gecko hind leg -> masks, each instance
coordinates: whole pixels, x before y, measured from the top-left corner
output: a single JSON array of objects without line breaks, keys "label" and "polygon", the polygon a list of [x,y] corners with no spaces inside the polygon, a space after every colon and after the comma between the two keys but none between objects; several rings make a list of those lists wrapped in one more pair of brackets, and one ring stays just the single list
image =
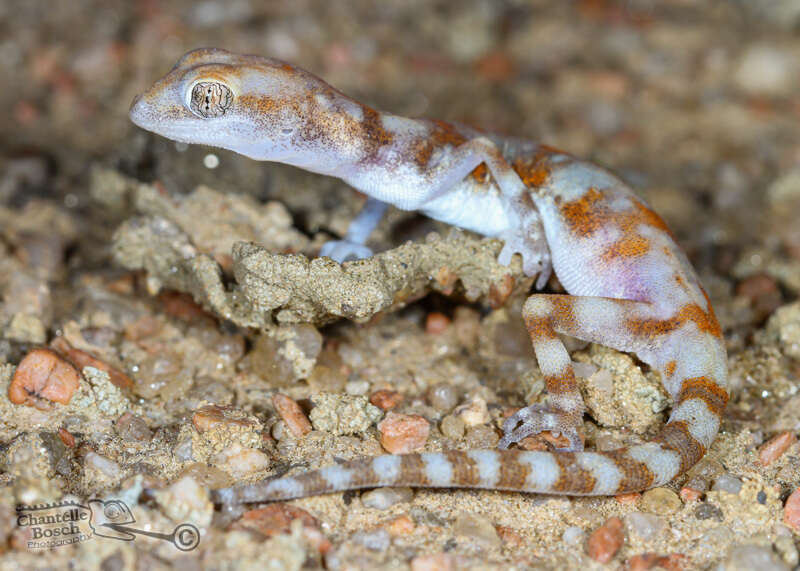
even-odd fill
[{"label": "gecko hind leg", "polygon": [[506,448],[528,436],[549,430],[567,438],[568,446],[560,449],[570,451],[581,451],[583,447],[580,431],[585,406],[577,385],[570,357],[556,333],[562,333],[588,341],[598,342],[623,351],[637,352],[643,348],[642,343],[624,329],[625,318],[651,313],[650,303],[606,298],[562,295],[536,294],[528,299],[523,310],[523,315],[541,371],[544,375],[549,401],[547,405],[535,404],[522,409],[507,419],[503,426],[504,434],[498,447]]}]

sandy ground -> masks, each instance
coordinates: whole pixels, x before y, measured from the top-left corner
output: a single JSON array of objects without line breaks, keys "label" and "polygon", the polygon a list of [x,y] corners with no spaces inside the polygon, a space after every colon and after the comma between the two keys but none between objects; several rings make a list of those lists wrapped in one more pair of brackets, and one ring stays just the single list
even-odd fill
[{"label": "sandy ground", "polygon": [[[182,1],[170,3],[75,0],[68,2],[6,1],[0,4],[0,226],[0,569],[303,568],[357,569],[662,568],[789,569],[798,567],[798,533],[784,504],[800,483],[800,303],[800,5],[794,0],[722,2],[681,1],[479,2]],[[542,381],[518,313],[531,281],[493,261],[500,245],[405,212],[391,211],[370,243],[380,254],[372,261],[344,267],[314,258],[321,244],[342,234],[365,199],[338,181],[205,148],[187,147],[147,134],[127,121],[129,102],[188,50],[202,45],[282,58],[312,71],[359,100],[401,115],[437,117],[546,142],[608,166],[632,184],[668,222],[708,289],[728,342],[731,399],[715,446],[691,472],[665,488],[623,498],[573,499],[478,491],[387,490],[303,499],[274,507],[221,510],[209,502],[208,489],[383,452],[377,424],[391,413],[408,415],[428,431],[423,450],[496,446],[504,412],[542,397]],[[608,449],[647,438],[659,429],[670,404],[655,375],[630,356],[577,342],[569,344],[589,407],[585,425],[587,446]],[[131,542],[91,533],[85,542],[40,551],[29,548],[35,528],[20,523],[21,506],[48,505],[37,513],[56,513],[69,500],[87,511],[91,499],[123,502],[131,528],[168,534],[182,523],[197,526],[200,544],[183,552],[170,541],[139,535]],[[66,359],[76,367],[72,394],[65,404],[38,398],[16,405],[9,396],[16,368],[33,349],[51,347],[42,359]],[[611,554],[606,565],[587,546],[598,529],[611,530],[600,546]]]}]

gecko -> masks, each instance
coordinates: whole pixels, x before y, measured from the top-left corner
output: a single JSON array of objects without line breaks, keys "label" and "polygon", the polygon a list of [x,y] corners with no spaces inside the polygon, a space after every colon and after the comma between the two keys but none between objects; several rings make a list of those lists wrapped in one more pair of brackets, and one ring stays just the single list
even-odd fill
[{"label": "gecko", "polygon": [[[506,265],[519,254],[525,275],[536,276],[535,290],[524,303],[522,314],[545,383],[548,403],[526,406],[505,420],[497,449],[380,455],[351,460],[317,470],[214,490],[211,497],[223,505],[281,500],[349,490],[387,486],[467,488],[582,496],[614,495],[641,491],[670,482],[700,460],[716,437],[727,401],[727,358],[721,327],[695,272],[663,220],[619,178],[599,166],[552,147],[444,121],[408,118],[380,111],[352,99],[309,72],[280,60],[207,48],[187,52],[171,71],[133,101],[129,117],[140,127],[176,141],[225,148],[259,161],[280,162],[340,179],[369,197],[343,238],[326,244],[321,253],[340,261],[370,256],[366,241],[388,204],[504,241],[497,261]],[[562,334],[630,353],[661,374],[662,385],[675,402],[667,422],[653,440],[608,451],[585,451],[581,431],[585,408]],[[527,451],[513,445],[544,430],[563,437],[552,451]],[[539,293],[553,272],[567,294]]]}]

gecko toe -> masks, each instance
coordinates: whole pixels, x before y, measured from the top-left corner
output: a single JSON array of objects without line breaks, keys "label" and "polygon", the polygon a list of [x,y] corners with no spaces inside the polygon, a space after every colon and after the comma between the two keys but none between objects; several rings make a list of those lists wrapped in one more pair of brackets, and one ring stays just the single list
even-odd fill
[{"label": "gecko toe", "polygon": [[371,249],[364,245],[344,240],[328,241],[323,245],[320,251],[320,257],[329,257],[335,261],[341,263],[348,261],[367,258],[371,257],[373,253]]}]

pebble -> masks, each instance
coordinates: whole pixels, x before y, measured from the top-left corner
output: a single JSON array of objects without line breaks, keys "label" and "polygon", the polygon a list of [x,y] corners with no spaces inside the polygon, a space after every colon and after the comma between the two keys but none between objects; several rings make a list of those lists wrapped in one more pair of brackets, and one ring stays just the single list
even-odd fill
[{"label": "pebble", "polygon": [[753,43],[744,53],[734,74],[734,79],[740,88],[753,95],[784,95],[790,87],[796,66],[791,53],[773,45],[763,43],[759,44]]},{"label": "pebble", "polygon": [[615,498],[620,504],[627,505],[632,505],[638,502],[642,495],[641,493],[635,492],[615,496]]},{"label": "pebble", "polygon": [[115,429],[118,435],[125,440],[133,442],[149,442],[152,438],[153,434],[147,425],[144,419],[129,412],[125,412],[122,416],[119,417],[115,423]]},{"label": "pebble", "polygon": [[500,538],[493,524],[486,518],[476,514],[465,512],[461,512],[456,517],[453,526],[453,533],[457,536],[463,536],[483,543],[489,547],[498,547],[502,544]]},{"label": "pebble", "polygon": [[798,549],[791,536],[783,536],[781,537],[777,537],[774,543],[775,550],[780,554],[784,562],[788,564],[794,570],[800,560],[800,553],[798,553]]},{"label": "pebble", "polygon": [[456,440],[460,439],[464,436],[465,430],[465,423],[459,418],[452,415],[447,415],[440,421],[440,430],[445,437]]},{"label": "pebble", "polygon": [[396,391],[385,389],[381,389],[372,393],[369,398],[370,403],[384,411],[392,410],[402,402],[403,398],[402,394]]},{"label": "pebble", "polygon": [[481,425],[470,428],[465,435],[465,445],[467,449],[491,449],[496,448],[499,438],[497,433],[493,427],[488,425]]},{"label": "pebble", "polygon": [[74,448],[76,444],[75,438],[69,431],[62,427],[58,429],[58,435],[64,445],[70,448]]},{"label": "pebble", "polygon": [[600,527],[593,532],[588,539],[587,544],[587,553],[592,559],[601,563],[608,563],[620,549],[624,542],[623,524],[622,520],[617,517],[611,517]]},{"label": "pebble", "polygon": [[19,364],[13,376],[8,391],[9,400],[15,404],[24,404],[30,406],[42,404],[41,399],[56,402],[64,405],[68,404],[73,394],[79,388],[80,374],[72,365],[53,351],[41,348],[33,350],[26,355]]},{"label": "pebble", "polygon": [[385,526],[390,535],[395,536],[405,536],[411,534],[415,530],[416,526],[413,520],[408,515],[400,515],[387,523]]},{"label": "pebble", "polygon": [[292,434],[297,438],[301,438],[311,431],[312,427],[310,422],[300,407],[294,400],[283,394],[277,393],[272,397],[272,403],[278,413]]},{"label": "pebble", "polygon": [[337,436],[359,434],[369,429],[383,414],[380,409],[371,404],[365,396],[357,395],[327,394],[316,394],[312,399],[315,406],[309,413],[309,418],[315,430],[332,433]]},{"label": "pebble", "polygon": [[232,480],[228,474],[218,468],[199,462],[195,462],[185,467],[180,473],[178,477],[190,476],[203,487],[210,489],[216,489],[226,487],[232,485]]},{"label": "pebble", "polygon": [[711,489],[714,491],[723,491],[731,494],[738,495],[742,488],[742,482],[739,478],[727,473],[719,476],[712,485]]},{"label": "pebble", "polygon": [[763,466],[768,466],[777,459],[793,444],[798,440],[793,432],[789,431],[785,431],[775,436],[761,446],[758,451],[759,461]]},{"label": "pebble", "polygon": [[455,571],[456,567],[456,560],[453,555],[446,553],[436,553],[438,554],[425,555],[416,557],[411,560],[411,571]]},{"label": "pebble", "polygon": [[469,349],[474,348],[477,344],[480,331],[480,323],[481,317],[479,312],[467,306],[460,306],[455,309],[454,316],[454,320],[455,336],[460,344]]},{"label": "pebble", "polygon": [[645,553],[635,555],[626,561],[626,571],[644,571],[656,568],[668,571],[682,571],[690,568],[690,560],[686,555],[678,553],[660,556],[656,553]]},{"label": "pebble", "polygon": [[674,513],[681,509],[682,504],[680,499],[676,493],[669,489],[665,488],[655,488],[642,493],[641,508],[644,511],[661,515],[666,515]]},{"label": "pebble", "polygon": [[680,489],[679,495],[684,502],[692,502],[700,500],[704,492],[698,489],[686,486]]},{"label": "pebble", "polygon": [[446,412],[451,410],[456,406],[458,399],[458,392],[455,387],[446,383],[439,383],[429,388],[427,392],[427,397],[428,401],[433,407],[439,411]]},{"label": "pebble", "polygon": [[795,302],[783,306],[777,310],[769,319],[765,328],[767,337],[774,339],[787,356],[796,360],[800,360],[800,302]]},{"label": "pebble", "polygon": [[119,388],[125,389],[129,389],[133,387],[134,383],[132,379],[117,369],[84,351],[73,347],[64,337],[58,337],[51,342],[51,347],[63,355],[80,370],[86,367],[92,367],[107,373],[111,382]]},{"label": "pebble", "polygon": [[569,545],[577,545],[583,542],[586,534],[582,528],[575,526],[568,526],[564,531],[562,535],[562,541]]},{"label": "pebble", "polygon": [[513,549],[517,549],[523,546],[524,540],[522,536],[513,528],[505,526],[497,525],[495,528],[497,533],[505,547]]},{"label": "pebble", "polygon": [[38,316],[22,313],[15,313],[3,332],[3,336],[7,339],[21,343],[36,344],[42,344],[46,342],[47,336],[46,326]]},{"label": "pebble", "polygon": [[205,487],[201,485],[191,476],[184,476],[173,483],[166,488],[155,492],[154,496],[162,512],[175,522],[181,523],[188,521],[201,527],[206,527],[210,524],[214,509],[213,503],[210,501],[208,491]]},{"label": "pebble", "polygon": [[201,433],[207,432],[213,429],[225,427],[230,427],[253,428],[257,426],[257,421],[251,418],[246,413],[231,406],[222,406],[214,404],[202,406],[193,413],[192,418],[192,422],[195,428]]},{"label": "pebble", "polygon": [[472,427],[487,424],[490,418],[486,401],[482,397],[475,396],[468,403],[458,406],[454,412],[464,423],[466,427]]},{"label": "pebble", "polygon": [[395,454],[410,453],[421,449],[427,441],[430,431],[430,425],[426,419],[418,415],[408,415],[389,412],[385,418],[378,425],[381,445],[389,452]]},{"label": "pebble", "polygon": [[800,532],[800,488],[797,488],[788,498],[785,505],[783,522],[788,526],[798,532]]},{"label": "pebble", "polygon": [[231,529],[247,530],[254,531],[268,538],[278,535],[291,533],[291,525],[294,520],[300,520],[303,528],[302,534],[306,541],[320,553],[325,554],[331,549],[332,544],[323,534],[320,528],[318,520],[306,511],[298,507],[282,503],[276,503],[245,512],[240,519],[232,524]]},{"label": "pebble", "polygon": [[98,471],[110,479],[114,479],[121,475],[121,469],[118,463],[94,452],[88,452],[85,457],[85,464],[87,468],[92,468]]},{"label": "pebble", "polygon": [[666,526],[666,522],[659,516],[648,513],[633,512],[624,516],[624,520],[626,524],[627,529],[630,534],[634,534],[645,540],[650,540],[659,534]]},{"label": "pebble", "polygon": [[391,537],[388,531],[382,528],[372,531],[363,531],[355,533],[352,537],[353,541],[364,546],[368,549],[373,551],[384,552],[391,546]]},{"label": "pebble", "polygon": [[447,316],[440,312],[431,312],[426,316],[425,329],[426,333],[436,335],[440,334],[446,331],[449,326],[451,321]]},{"label": "pebble", "polygon": [[720,522],[724,520],[724,515],[720,507],[707,503],[700,503],[695,509],[694,513],[697,520],[705,520],[713,518]]},{"label": "pebble", "polygon": [[259,471],[266,470],[270,464],[269,456],[259,450],[244,447],[237,443],[233,443],[227,448],[213,457],[213,462],[236,479],[240,479]]},{"label": "pebble", "polygon": [[755,545],[740,545],[733,548],[729,554],[722,568],[726,571],[751,571],[756,569],[760,571],[789,571],[790,567],[780,560],[776,554],[770,549],[766,547]]},{"label": "pebble", "polygon": [[387,488],[379,488],[366,492],[361,495],[361,502],[366,507],[379,510],[385,510],[399,503],[409,502],[413,497],[413,492],[411,488],[403,487],[392,488],[392,486]]},{"label": "pebble", "polygon": [[347,382],[344,389],[346,394],[354,396],[358,396],[365,395],[369,392],[370,388],[370,383],[366,380],[352,380],[354,381]]}]

